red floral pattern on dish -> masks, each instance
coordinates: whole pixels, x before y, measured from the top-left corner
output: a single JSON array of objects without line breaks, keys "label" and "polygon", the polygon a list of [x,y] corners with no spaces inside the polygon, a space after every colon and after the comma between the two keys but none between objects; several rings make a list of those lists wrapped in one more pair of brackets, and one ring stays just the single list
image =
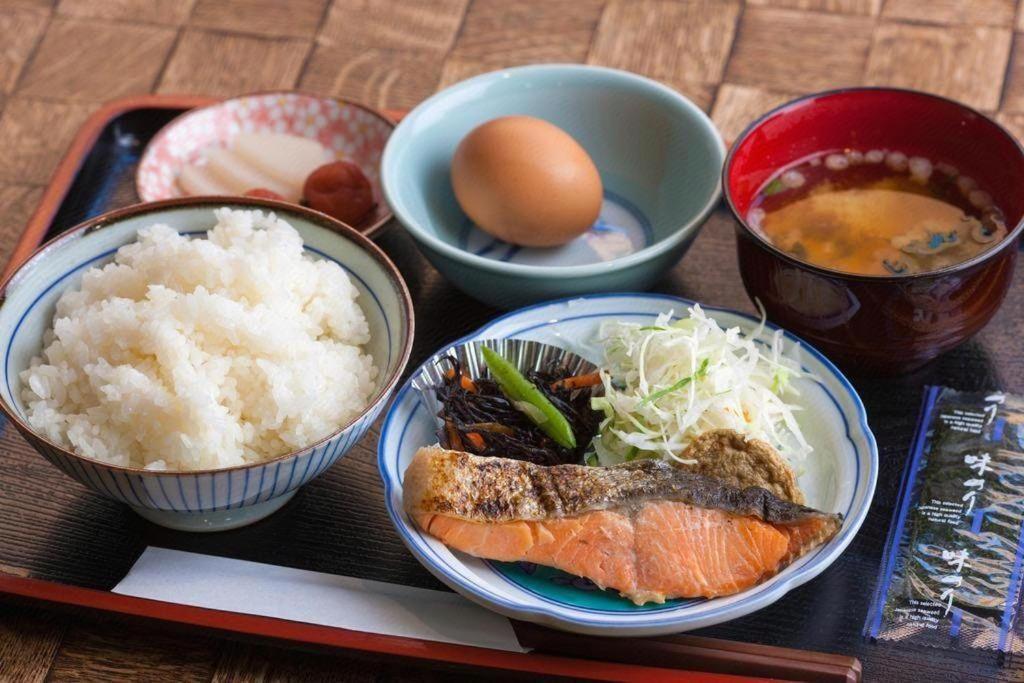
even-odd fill
[{"label": "red floral pattern on dish", "polygon": [[144,202],[183,196],[176,180],[183,166],[201,160],[203,150],[211,146],[226,147],[235,136],[244,132],[267,132],[284,133],[316,139],[339,159],[350,161],[358,165],[370,181],[376,202],[385,204],[380,184],[380,159],[393,126],[362,107],[330,99],[295,93],[270,93],[240,97],[184,114],[162,129],[145,150],[136,175],[137,192]]}]

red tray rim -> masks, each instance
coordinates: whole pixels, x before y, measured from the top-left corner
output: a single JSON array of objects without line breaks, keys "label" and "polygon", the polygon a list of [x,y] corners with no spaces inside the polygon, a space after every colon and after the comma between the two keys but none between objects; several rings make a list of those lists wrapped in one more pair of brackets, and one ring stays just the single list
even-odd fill
[{"label": "red tray rim", "polygon": [[735,683],[739,681],[768,681],[772,679],[690,671],[531,653],[521,653],[358,631],[270,617],[204,608],[137,597],[32,578],[0,574],[0,593],[20,597],[39,603],[83,608],[87,610],[192,626],[222,632],[261,637],[283,642],[368,652],[485,668],[607,681],[666,681],[685,680],[697,683]]}]

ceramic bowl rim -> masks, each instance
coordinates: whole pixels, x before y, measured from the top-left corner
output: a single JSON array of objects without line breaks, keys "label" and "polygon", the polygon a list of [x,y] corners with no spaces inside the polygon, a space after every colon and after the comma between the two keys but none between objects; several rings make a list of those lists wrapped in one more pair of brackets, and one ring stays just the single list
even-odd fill
[{"label": "ceramic bowl rim", "polygon": [[[268,89],[227,97],[206,105],[188,109],[175,116],[160,128],[158,132],[145,145],[139,157],[139,162],[134,175],[134,188],[141,201],[146,202],[141,191],[140,176],[143,162],[150,153],[153,147],[169,134],[170,130],[190,117],[232,102],[263,96],[293,96],[306,97],[322,101],[333,101],[343,105],[357,108],[377,118],[390,129],[388,140],[396,129],[396,123],[379,110],[361,102],[299,90],[290,90]],[[378,220],[362,229],[357,231],[366,236],[371,237],[379,233],[395,215],[389,201],[385,198],[384,212]],[[196,197],[176,197],[160,200],[149,200],[149,203],[171,199],[192,198]],[[383,155],[380,162],[383,169]],[[383,192],[383,178],[381,184]]]},{"label": "ceramic bowl rim", "polygon": [[492,272],[537,278],[552,277],[581,277],[603,275],[645,263],[672,250],[703,224],[720,201],[722,194],[721,172],[717,172],[715,186],[697,213],[659,240],[631,254],[602,263],[562,266],[552,266],[510,263],[479,256],[451,245],[426,231],[418,222],[410,217],[398,195],[394,192],[390,178],[398,172],[393,160],[399,134],[427,109],[437,105],[448,97],[485,82],[514,76],[520,77],[538,73],[599,74],[608,82],[617,84],[627,82],[664,95],[678,107],[687,110],[701,125],[695,129],[712,142],[719,154],[720,164],[724,165],[727,150],[721,134],[708,115],[687,97],[666,85],[649,78],[627,71],[606,67],[569,63],[551,63],[514,67],[487,72],[459,82],[434,94],[415,107],[399,122],[385,147],[381,162],[381,181],[385,197],[396,217],[415,239],[429,248],[466,265]]},{"label": "ceramic bowl rim", "polygon": [[982,252],[967,260],[938,269],[903,275],[878,275],[851,273],[832,269],[799,259],[781,250],[752,228],[736,208],[728,183],[735,154],[739,147],[770,118],[784,113],[786,109],[818,99],[847,94],[895,93],[933,100],[952,105],[966,113],[978,116],[994,128],[994,132],[1008,138],[1024,159],[1024,146],[1002,125],[992,118],[968,105],[948,97],[908,88],[881,86],[851,86],[815,92],[792,99],[769,110],[750,123],[736,138],[730,148],[722,168],[720,184],[723,196],[731,214],[746,236],[751,237],[760,247],[779,259],[804,271],[808,271],[831,279],[867,283],[899,283],[941,277],[966,271],[994,259],[1011,245],[1015,245],[1024,228],[1024,214],[1001,242],[993,248]]},{"label": "ceramic bowl rim", "polygon": [[279,215],[292,213],[328,231],[348,239],[370,256],[384,272],[397,294],[408,330],[394,370],[386,376],[379,389],[364,409],[331,433],[305,446],[265,460],[228,467],[196,470],[155,470],[111,464],[82,455],[60,444],[55,443],[31,428],[4,399],[0,397],[0,411],[21,430],[25,431],[59,453],[89,466],[145,476],[185,476],[212,475],[260,467],[288,460],[336,439],[377,407],[388,400],[399,382],[410,359],[415,335],[415,318],[412,298],[408,288],[396,266],[380,247],[359,231],[326,214],[308,208],[277,200],[228,196],[204,196],[200,197],[183,197],[135,204],[109,211],[82,222],[42,244],[0,283],[0,310],[6,303],[8,289],[21,275],[53,251],[90,233],[114,226],[125,220],[168,209],[232,206],[253,209],[268,209]]}]

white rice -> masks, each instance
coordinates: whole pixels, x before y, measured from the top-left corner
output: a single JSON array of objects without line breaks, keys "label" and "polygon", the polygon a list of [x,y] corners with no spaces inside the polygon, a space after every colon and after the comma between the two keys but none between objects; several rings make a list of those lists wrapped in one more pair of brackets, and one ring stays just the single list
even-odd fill
[{"label": "white rice", "polygon": [[60,297],[52,327],[44,336],[44,350],[21,375],[29,423],[39,433],[88,457],[116,465],[162,470],[190,470],[220,468],[264,460],[311,444],[342,426],[366,407],[375,388],[376,367],[360,347],[370,340],[367,322],[356,300],[357,292],[343,269],[333,262],[306,258],[299,233],[284,221],[259,211],[215,210],[217,224],[206,239],[191,239],[162,224],[139,230],[138,240],[119,249],[113,263],[85,271],[80,289],[69,290]]}]

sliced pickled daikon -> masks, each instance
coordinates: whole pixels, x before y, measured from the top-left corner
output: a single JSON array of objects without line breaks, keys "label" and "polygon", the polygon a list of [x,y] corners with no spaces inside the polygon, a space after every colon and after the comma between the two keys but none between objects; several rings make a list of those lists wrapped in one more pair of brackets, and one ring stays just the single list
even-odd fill
[{"label": "sliced pickled daikon", "polygon": [[314,170],[333,159],[333,155],[316,140],[285,134],[263,133],[247,133],[236,136],[231,148],[241,158],[267,175],[291,188],[291,193],[300,196],[306,179]]},{"label": "sliced pickled daikon", "polygon": [[301,198],[301,190],[297,190],[289,184],[283,183],[249,162],[233,151],[215,147],[206,150],[207,167],[214,176],[231,190],[231,194],[241,195],[250,190],[257,188],[268,189],[280,195],[289,201],[296,202]]},{"label": "sliced pickled daikon", "polygon": [[185,195],[229,195],[233,192],[209,171],[207,166],[187,165],[182,168],[177,179],[177,183]]}]

